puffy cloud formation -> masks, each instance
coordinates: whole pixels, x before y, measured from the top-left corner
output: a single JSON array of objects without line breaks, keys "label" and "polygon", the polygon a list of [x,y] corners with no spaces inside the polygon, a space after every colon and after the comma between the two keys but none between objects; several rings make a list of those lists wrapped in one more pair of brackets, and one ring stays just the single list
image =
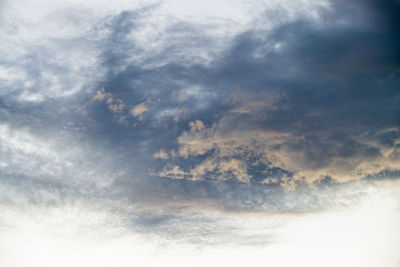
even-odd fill
[{"label": "puffy cloud formation", "polygon": [[[203,70],[208,87],[213,87],[225,97],[219,101],[225,109],[216,110],[215,120],[203,115],[204,119],[187,122],[190,129],[183,132],[177,139],[177,154],[187,177],[197,180],[211,179],[224,180],[231,178],[241,182],[257,181],[292,186],[304,182],[311,183],[328,178],[338,182],[346,182],[371,177],[379,177],[385,173],[398,173],[400,160],[398,154],[400,140],[399,123],[398,97],[399,35],[398,4],[388,1],[383,4],[376,4],[372,1],[360,1],[350,4],[335,2],[328,10],[322,11],[323,21],[302,20],[284,24],[269,30],[263,29],[246,31],[235,38],[231,47],[221,61]],[[197,164],[188,168],[186,162],[190,158]],[[167,177],[173,177],[173,173],[160,172]]]},{"label": "puffy cloud formation", "polygon": [[[225,117],[207,129],[201,121],[190,122],[190,131],[183,133],[178,139],[179,148],[177,154],[184,159],[211,154],[195,167],[188,171],[187,176],[197,180],[206,179],[207,173],[212,174],[213,179],[222,180],[234,178],[242,182],[248,182],[251,177],[249,173],[257,166],[263,169],[258,175],[264,176],[266,183],[279,183],[283,185],[290,185],[294,182],[305,181],[311,183],[329,177],[337,182],[346,182],[372,176],[376,176],[385,171],[394,172],[398,171],[400,166],[399,149],[399,131],[395,128],[382,129],[376,132],[357,132],[352,136],[342,130],[328,132],[324,131],[317,131],[301,135],[292,133],[288,131],[275,131],[255,129],[239,129],[224,130],[232,128],[232,120],[236,119],[235,114],[230,118]],[[392,146],[388,146],[382,143],[383,136],[392,136]],[[269,173],[271,169],[279,169],[284,175],[280,177],[275,174],[271,177]],[[232,177],[222,175],[224,171],[231,172]],[[253,179],[260,179],[258,176]]]}]

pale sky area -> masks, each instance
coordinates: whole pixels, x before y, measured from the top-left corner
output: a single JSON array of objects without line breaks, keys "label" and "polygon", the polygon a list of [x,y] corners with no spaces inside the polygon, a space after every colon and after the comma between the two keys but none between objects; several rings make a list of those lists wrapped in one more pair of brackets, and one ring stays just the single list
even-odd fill
[{"label": "pale sky area", "polygon": [[400,267],[400,2],[396,0],[269,0],[171,1],[107,0],[3,0],[0,6],[0,267],[108,267],[157,266],[352,267]]}]

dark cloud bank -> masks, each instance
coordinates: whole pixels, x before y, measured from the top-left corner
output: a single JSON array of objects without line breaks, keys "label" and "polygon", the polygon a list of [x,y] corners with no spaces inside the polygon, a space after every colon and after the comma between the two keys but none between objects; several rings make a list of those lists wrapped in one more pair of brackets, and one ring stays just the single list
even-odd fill
[{"label": "dark cloud bank", "polygon": [[[0,119],[16,129],[26,128],[35,135],[42,137],[60,135],[76,140],[76,147],[85,142],[89,152],[76,161],[71,159],[73,170],[66,166],[68,176],[78,173],[83,177],[100,174],[115,178],[109,189],[103,189],[116,198],[122,197],[133,203],[147,205],[169,202],[178,203],[188,202],[213,206],[226,210],[303,210],[324,208],[339,202],[346,202],[350,195],[329,199],[336,189],[360,180],[366,183],[381,179],[397,179],[400,171],[400,3],[396,1],[335,1],[330,8],[320,11],[320,20],[299,19],[285,23],[271,29],[250,29],[224,41],[227,48],[220,52],[212,51],[217,42],[207,31],[207,26],[178,22],[163,33],[169,40],[165,46],[141,57],[141,50],[130,38],[141,25],[140,18],[146,16],[154,7],[125,12],[104,20],[93,33],[107,29],[107,36],[96,43],[101,48],[100,61],[105,72],[94,84],[72,96],[62,99],[48,99],[39,104],[18,102],[11,91],[1,95]],[[31,174],[3,168],[5,180],[18,180]],[[163,218],[141,218],[138,224],[152,225],[162,223]],[[211,60],[203,63],[199,58],[199,48],[206,50]],[[260,20],[269,20],[272,14],[268,13]],[[10,156],[3,152],[4,162]],[[104,92],[96,98],[96,92]],[[58,149],[65,150],[68,144]]]}]

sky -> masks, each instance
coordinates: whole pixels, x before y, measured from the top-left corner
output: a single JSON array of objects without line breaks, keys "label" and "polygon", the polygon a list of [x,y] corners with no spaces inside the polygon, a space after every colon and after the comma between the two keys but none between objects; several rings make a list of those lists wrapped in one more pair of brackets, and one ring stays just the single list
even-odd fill
[{"label": "sky", "polygon": [[400,49],[400,2],[396,0],[189,0],[59,0],[0,0],[0,267],[13,267],[252,266],[400,267]]}]

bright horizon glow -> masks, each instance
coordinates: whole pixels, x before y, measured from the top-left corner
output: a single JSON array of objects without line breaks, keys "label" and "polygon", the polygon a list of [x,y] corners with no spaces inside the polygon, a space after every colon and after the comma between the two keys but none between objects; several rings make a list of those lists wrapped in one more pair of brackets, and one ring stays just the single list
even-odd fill
[{"label": "bright horizon glow", "polygon": [[254,266],[274,266],[278,267],[295,266],[322,266],[334,267],[338,266],[369,267],[379,266],[396,267],[400,258],[397,252],[400,247],[400,224],[398,190],[398,183],[394,183],[396,190],[388,188],[372,188],[370,193],[363,197],[357,205],[332,211],[298,214],[244,215],[226,215],[225,221],[231,221],[240,233],[259,233],[262,229],[273,236],[273,244],[262,244],[254,246],[241,245],[241,239],[236,240],[237,244],[228,244],[206,245],[201,247],[176,240],[169,240],[153,235],[135,233],[124,226],[123,217],[88,206],[70,206],[47,208],[30,208],[15,210],[3,207],[1,226],[0,235],[0,257],[2,266],[24,267],[49,267],[53,266],[66,267],[72,266],[87,267],[170,266],[203,266],[212,262],[214,266],[224,265],[235,266],[249,265]]}]

